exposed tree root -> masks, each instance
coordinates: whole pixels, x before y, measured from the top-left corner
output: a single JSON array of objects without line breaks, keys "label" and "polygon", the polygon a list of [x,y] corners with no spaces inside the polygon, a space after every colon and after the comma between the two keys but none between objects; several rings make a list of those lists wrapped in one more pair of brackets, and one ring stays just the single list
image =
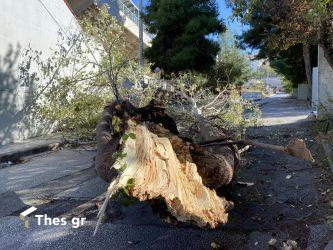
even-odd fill
[{"label": "exposed tree root", "polygon": [[[226,224],[228,217],[227,211],[233,204],[222,197],[217,196],[215,191],[211,190],[204,185],[190,154],[190,148],[191,144],[185,143],[176,136],[170,138],[157,135],[172,135],[162,127],[152,124],[138,124],[132,120],[128,120],[125,135],[131,135],[122,139],[121,145],[123,158],[118,158],[112,167],[120,173],[117,178],[111,182],[107,199],[111,198],[119,189],[126,189],[129,194],[141,201],[158,199],[162,199],[166,204],[169,211],[178,221],[195,223],[197,226],[215,228],[218,224]],[[107,206],[105,202],[103,209]],[[153,129],[155,133],[149,131]],[[173,150],[175,146],[177,150]],[[178,151],[178,155],[174,152]]]},{"label": "exposed tree root", "polygon": [[[225,137],[201,143],[201,145],[196,144],[190,139],[180,137],[175,122],[164,111],[164,106],[154,100],[145,108],[136,108],[128,102],[110,104],[105,109],[97,131],[97,140],[98,144],[95,165],[97,172],[104,180],[111,182],[106,199],[99,214],[99,224],[109,201],[120,189],[125,190],[127,194],[142,201],[151,200],[159,200],[165,203],[168,210],[173,217],[182,222],[190,222],[202,227],[214,228],[218,225],[227,223],[228,217],[228,211],[234,204],[217,195],[214,189],[229,185],[235,177],[240,158],[240,154],[251,146],[259,147],[275,151],[283,152],[302,159],[313,161],[310,151],[306,147],[303,141],[295,139],[286,147],[271,145],[249,140],[232,141]],[[219,145],[216,149],[208,148],[208,146]],[[240,151],[236,145],[244,146]]]}]

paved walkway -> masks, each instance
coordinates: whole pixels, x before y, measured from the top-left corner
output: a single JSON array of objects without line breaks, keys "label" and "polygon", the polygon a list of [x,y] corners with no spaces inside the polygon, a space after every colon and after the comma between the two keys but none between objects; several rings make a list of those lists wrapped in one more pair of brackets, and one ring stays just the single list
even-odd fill
[{"label": "paved walkway", "polygon": [[328,190],[332,185],[332,176],[324,162],[321,148],[316,142],[312,130],[312,123],[305,120],[308,110],[304,104],[281,96],[271,97],[262,107],[266,126],[250,130],[249,136],[263,142],[286,145],[292,137],[304,138],[318,162],[312,165],[308,163],[282,154],[260,149],[252,149],[244,156],[245,160],[237,178],[241,181],[254,182],[253,186],[246,187],[235,185],[230,192],[226,192],[227,197],[235,202],[235,207],[230,214],[230,222],[225,226],[215,230],[205,230],[186,225],[174,226],[164,223],[152,213],[150,206],[144,203],[137,203],[129,207],[123,207],[122,213],[114,216],[112,221],[103,224],[96,236],[91,236],[96,225],[95,214],[87,214],[89,222],[77,229],[68,226],[38,226],[36,219],[31,219],[31,228],[26,230],[16,215],[28,205],[38,206],[37,214],[45,213],[52,217],[60,216],[105,191],[108,185],[97,177],[91,165],[94,152],[86,151],[65,150],[41,155],[31,158],[29,162],[0,170],[0,249],[133,249],[210,249],[213,242],[223,249],[268,249],[268,243],[272,238],[277,240],[275,245],[279,250],[287,240],[294,240],[303,249],[333,249],[326,245],[331,243],[333,235],[326,223],[332,214],[329,204],[332,194]]},{"label": "paved walkway", "polygon": [[256,183],[250,187],[236,186],[232,191],[231,197],[236,203],[235,208],[231,213],[231,222],[227,227],[236,231],[238,227],[251,232],[249,240],[253,237],[251,244],[258,242],[257,246],[252,248],[267,249],[267,240],[274,238],[278,240],[276,245],[281,247],[284,241],[295,240],[302,249],[323,249],[329,241],[333,239],[333,232],[328,229],[327,222],[333,212],[330,208],[329,202],[333,197],[327,190],[333,186],[333,179],[326,162],[322,147],[318,142],[314,133],[315,123],[308,120],[308,116],[311,111],[307,108],[306,103],[292,99],[285,95],[275,95],[261,106],[265,126],[248,131],[248,136],[261,142],[279,145],[287,145],[292,138],[299,138],[304,140],[314,156],[316,163],[312,164],[280,153],[254,148],[245,155],[246,163],[239,173],[238,180]]},{"label": "paved walkway", "polygon": [[286,94],[276,94],[269,98],[265,99],[261,107],[262,115],[263,120],[265,125],[291,124],[294,123],[302,122],[306,121],[308,116],[311,112],[311,109],[308,108],[305,101],[299,101],[295,99],[290,97]]}]

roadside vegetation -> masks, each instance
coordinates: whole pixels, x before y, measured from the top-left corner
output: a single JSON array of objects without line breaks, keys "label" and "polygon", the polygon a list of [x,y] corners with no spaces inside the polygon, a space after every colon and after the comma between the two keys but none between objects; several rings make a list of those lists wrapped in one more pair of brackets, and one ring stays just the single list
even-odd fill
[{"label": "roadside vegetation", "polygon": [[[182,47],[186,44],[185,36],[195,37],[203,44],[194,48],[203,51],[199,53],[189,53],[189,59],[185,56],[187,52],[181,51],[173,55],[174,59],[166,60],[184,66],[178,67],[161,63],[158,58],[153,58],[155,46],[163,32],[159,30],[151,48],[147,49],[146,56],[153,61],[144,68],[138,65],[137,53],[127,45],[123,27],[118,24],[116,19],[109,14],[107,5],[98,10],[88,11],[80,21],[80,30],[70,29],[60,35],[59,46],[50,57],[45,59],[40,53],[29,48],[25,52],[25,58],[21,68],[21,80],[26,84],[34,84],[39,83],[43,88],[36,89],[33,94],[34,98],[31,108],[34,114],[34,118],[52,125],[54,130],[62,133],[69,138],[94,139],[96,127],[105,105],[113,101],[129,100],[134,106],[141,107],[147,105],[153,98],[158,99],[163,85],[172,86],[172,91],[162,97],[167,103],[167,109],[171,116],[175,117],[182,128],[195,127],[196,116],[202,116],[216,127],[231,131],[236,137],[240,137],[244,134],[246,127],[257,125],[260,115],[258,107],[241,99],[240,92],[241,86],[249,80],[253,74],[250,62],[236,46],[234,37],[229,33],[218,33],[225,29],[222,21],[217,19],[217,12],[216,7],[210,6],[209,20],[200,19],[195,22],[189,17],[190,22],[186,27],[192,31],[194,23],[204,26],[209,22],[215,22],[212,26],[203,32],[196,29],[198,33],[184,35]],[[207,33],[216,33],[220,34],[217,42],[205,38]],[[148,9],[146,20],[154,20],[156,13],[148,10],[153,8],[154,1]],[[148,26],[151,32],[156,32],[156,23],[152,25],[147,21]],[[198,65],[186,65],[185,60],[198,61]],[[180,50],[175,47],[165,48],[171,44],[163,44],[165,50]],[[158,64],[162,73],[153,71]],[[252,113],[245,117],[244,111]],[[212,60],[207,58],[214,58],[218,54],[217,59]],[[212,54],[203,55],[205,51]],[[170,22],[166,27],[173,26]],[[195,13],[201,9],[194,9]],[[199,67],[204,64],[206,68]],[[163,22],[158,18],[157,22]]]},{"label": "roadside vegetation", "polygon": [[153,69],[159,67],[162,71],[162,75],[167,78],[173,73],[177,73],[188,70],[203,73],[209,72],[215,63],[215,59],[220,50],[218,42],[208,37],[225,32],[225,25],[222,19],[219,18],[219,14],[216,2],[208,0],[193,0],[189,1],[177,0],[164,1],[158,0],[151,0],[146,9],[144,20],[149,32],[155,35],[151,47],[145,50],[145,56],[152,64]]},{"label": "roadside vegetation", "polygon": [[106,104],[112,100],[119,100],[124,97],[128,98],[136,105],[141,106],[146,105],[153,96],[156,85],[152,78],[148,88],[143,88],[141,81],[145,75],[149,76],[150,72],[148,68],[139,67],[135,53],[127,46],[124,28],[118,24],[117,20],[108,13],[108,8],[106,5],[99,10],[87,11],[80,21],[80,30],[69,29],[66,33],[60,33],[58,49],[53,52],[52,56],[46,59],[37,51],[26,49],[24,62],[21,68],[21,80],[29,84],[37,84],[44,87],[34,90],[34,102],[30,105],[35,118],[52,124],[56,131],[63,132],[68,136],[93,138],[96,125]]},{"label": "roadside vegetation", "polygon": [[239,19],[243,24],[248,25],[249,29],[241,35],[240,40],[241,44],[259,50],[258,58],[268,58],[273,68],[285,77],[287,83],[291,85],[288,89],[297,87],[298,84],[307,83],[311,91],[312,83],[312,67],[316,67],[317,57],[317,45],[320,44],[323,48],[325,52],[325,57],[332,63],[332,54],[328,44],[332,44],[331,40],[332,28],[331,24],[332,18],[332,6],[333,4],[331,0],[322,0],[280,1],[266,0],[262,1],[256,0],[228,0],[233,9],[234,17]]},{"label": "roadside vegetation", "polygon": [[220,50],[217,56],[216,62],[215,64],[209,73],[208,76],[207,86],[213,89],[218,88],[224,88],[230,85],[240,89],[243,85],[247,83],[254,75],[254,70],[251,66],[251,62],[246,56],[245,51],[244,51],[236,47],[236,40],[234,36],[233,36],[228,29],[226,32],[220,35],[219,40]]}]

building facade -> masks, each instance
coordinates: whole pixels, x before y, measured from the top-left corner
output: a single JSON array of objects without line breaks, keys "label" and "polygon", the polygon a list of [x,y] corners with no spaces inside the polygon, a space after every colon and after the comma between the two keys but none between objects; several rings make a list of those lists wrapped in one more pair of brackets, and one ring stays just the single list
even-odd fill
[{"label": "building facade", "polygon": [[[67,2],[71,8],[74,14],[79,17],[83,14],[85,10],[96,7],[100,7],[106,3],[109,7],[109,11],[111,15],[117,18],[118,22],[122,24],[125,28],[128,44],[130,48],[132,48],[134,53],[138,53],[139,49],[139,10],[137,6],[130,0],[67,0]],[[147,29],[144,25],[143,34],[143,42],[145,47],[151,46],[151,42],[152,38],[150,34],[146,31]]]},{"label": "building facade", "polygon": [[[41,51],[43,56],[46,58],[51,54],[52,49],[56,49],[60,30],[66,31],[68,27],[78,27],[77,17],[85,10],[93,5],[99,6],[105,3],[110,4],[110,14],[114,15],[126,29],[129,44],[132,48],[134,53],[138,53],[139,43],[139,39],[138,10],[134,4],[128,0],[120,1],[113,0],[105,1],[75,0],[31,0],[27,1],[17,0],[11,0],[9,1],[0,1],[0,7],[1,11],[0,20],[1,29],[0,30],[0,145],[22,140],[42,135],[50,131],[50,127],[45,124],[38,124],[31,115],[29,104],[32,98],[33,88],[38,88],[38,86],[25,86],[20,80],[20,72],[19,68],[23,59],[22,51],[29,46],[34,50]],[[147,32],[144,32],[143,38],[145,46],[149,46],[151,39]]]}]

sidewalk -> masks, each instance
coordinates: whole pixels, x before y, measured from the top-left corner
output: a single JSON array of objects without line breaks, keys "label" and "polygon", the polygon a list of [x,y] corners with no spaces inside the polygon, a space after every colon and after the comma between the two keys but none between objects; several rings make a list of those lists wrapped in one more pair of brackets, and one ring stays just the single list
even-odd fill
[{"label": "sidewalk", "polygon": [[13,161],[22,157],[29,155],[57,149],[62,145],[63,141],[62,136],[58,134],[54,135],[50,135],[28,139],[23,141],[0,146],[0,162]]}]

